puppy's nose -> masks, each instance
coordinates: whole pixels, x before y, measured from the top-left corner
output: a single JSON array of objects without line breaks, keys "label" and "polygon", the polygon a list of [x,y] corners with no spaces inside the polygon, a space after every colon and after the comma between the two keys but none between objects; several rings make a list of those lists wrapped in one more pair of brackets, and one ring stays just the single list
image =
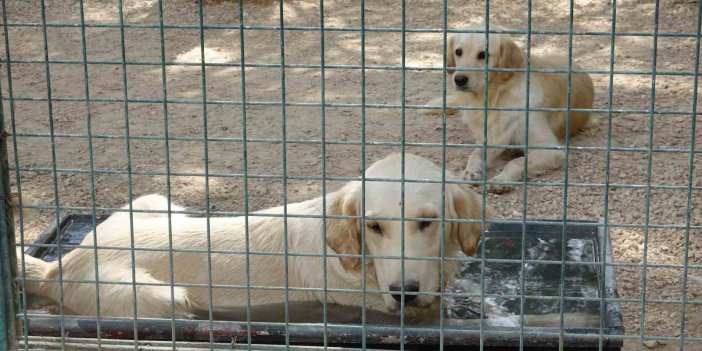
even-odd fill
[{"label": "puppy's nose", "polygon": [[468,83],[469,77],[463,74],[458,74],[454,77],[454,81],[456,85],[461,87],[465,86]]},{"label": "puppy's nose", "polygon": [[[404,289],[405,292],[410,292],[415,293],[419,291],[419,282],[412,280],[405,282]],[[395,294],[392,294],[392,296],[397,302],[401,302],[401,298],[402,294],[400,293],[402,289],[401,288],[399,283],[394,283],[389,286],[390,291],[395,291],[399,293]],[[404,301],[406,305],[413,301],[417,298],[417,295],[405,295],[405,299]]]}]

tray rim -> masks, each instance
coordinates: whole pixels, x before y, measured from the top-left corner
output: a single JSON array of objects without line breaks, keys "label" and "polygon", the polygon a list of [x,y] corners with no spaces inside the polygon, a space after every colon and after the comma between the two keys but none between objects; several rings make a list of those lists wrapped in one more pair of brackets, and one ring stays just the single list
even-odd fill
[{"label": "tray rim", "polygon": [[[173,320],[116,320],[114,326],[119,328],[110,333],[111,319],[101,318],[99,322],[94,318],[75,316],[30,316],[28,323],[30,335],[38,335],[49,336],[60,332],[62,322],[64,326],[64,331],[76,337],[94,337],[99,323],[101,334],[109,334],[124,338],[132,331],[130,338],[134,338],[133,333],[136,323],[150,323],[144,328],[151,329],[163,327],[164,332],[154,339],[140,336],[139,340],[171,340],[171,327],[177,324],[187,329],[202,323],[215,325],[229,330],[232,335],[247,333],[248,322],[244,321]],[[605,326],[596,328],[564,328],[566,346],[575,346],[583,348],[599,346],[600,330],[604,349],[617,349],[623,347],[623,338],[616,337],[624,335],[621,311],[614,267],[605,264],[604,278]],[[308,323],[290,323],[290,326],[299,326],[298,330],[276,330],[280,323],[252,322],[251,338],[253,343],[281,343],[275,338],[276,334],[284,342],[286,333],[291,338],[297,338],[304,344],[309,345],[321,343],[323,335],[319,331],[327,331],[327,338],[346,337],[338,340],[346,342],[340,344],[361,344],[360,335],[353,329],[359,329],[361,325],[340,326],[337,333],[328,334],[329,325],[323,329],[317,330]],[[24,253],[39,258],[48,248],[43,246],[55,242],[57,235],[73,219],[93,218],[92,214],[68,214],[61,215],[57,231],[57,221],[52,221],[51,225],[45,229],[35,242],[39,246],[30,246]],[[577,220],[565,221],[566,225],[573,223],[591,224],[598,229],[593,238],[596,242],[595,253],[599,263],[612,261],[611,237],[607,234],[603,219],[597,221]],[[515,347],[514,338],[506,335],[516,335],[518,342],[520,328],[502,327],[492,327],[482,331],[482,341],[490,346]],[[480,331],[475,327],[443,327],[443,333],[450,331],[449,336],[454,336],[455,340],[444,340],[444,345],[449,346],[465,345],[468,340],[481,340]],[[560,329],[553,327],[544,328],[524,327],[525,340],[529,336],[539,339],[538,346],[558,345]],[[405,327],[402,333],[406,340],[404,344],[414,346],[431,346],[439,343],[428,343],[421,341],[431,339],[422,329],[429,329],[436,333],[440,332],[438,326],[428,327]],[[367,324],[366,328],[371,328],[388,335],[379,336],[377,345],[391,346],[399,344],[399,332],[396,336],[392,331],[400,331],[400,326]],[[564,220],[546,220],[534,219],[536,226],[551,225],[562,225]],[[95,219],[98,224],[108,216],[96,214]],[[208,334],[198,341],[210,341]],[[518,223],[500,223],[500,225],[522,225]],[[598,264],[598,278],[601,279],[602,273]],[[486,235],[493,233],[501,236],[501,234],[487,230]],[[451,341],[459,341],[465,344],[457,344]],[[600,250],[604,242],[604,253]],[[118,327],[124,322],[124,328]],[[588,342],[575,344],[578,341]]]}]

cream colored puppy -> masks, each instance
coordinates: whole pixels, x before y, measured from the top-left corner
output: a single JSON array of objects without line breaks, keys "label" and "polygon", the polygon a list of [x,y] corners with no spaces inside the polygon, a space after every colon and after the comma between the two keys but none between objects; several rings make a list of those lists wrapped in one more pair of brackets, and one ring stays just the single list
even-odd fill
[{"label": "cream colored puppy", "polygon": [[[506,69],[526,69],[526,57],[524,51],[507,35],[489,34],[489,53],[486,49],[485,33],[462,33],[448,35],[446,58],[448,68],[482,68],[476,71],[461,71],[447,70],[455,91],[448,95],[446,101],[447,107],[468,106],[495,108],[526,108],[526,72],[489,72],[487,79],[488,99],[485,103],[485,74],[483,70],[486,60],[489,68]],[[562,145],[567,132],[572,136],[592,122],[588,112],[570,112],[570,130],[566,131],[566,113],[562,111],[529,111],[528,142],[529,147],[554,147]],[[542,73],[532,72],[530,76],[529,108],[566,108],[568,73]],[[510,111],[488,110],[487,115],[487,141],[489,145],[502,144],[525,145],[525,111]],[[564,150],[530,149],[528,157],[527,176],[532,177],[560,167],[564,164]],[[577,109],[592,109],[595,88],[589,75],[573,73],[571,77],[570,107]],[[483,110],[462,110],[462,117],[478,143],[483,143],[484,115]],[[524,157],[511,159],[500,173],[490,180],[499,182],[522,180],[524,172]],[[567,69],[568,63],[566,56],[531,56],[531,69]],[[474,149],[461,176],[468,180],[482,180],[482,149]],[[486,162],[488,169],[505,150],[498,148],[488,148],[486,152]],[[509,186],[494,184],[488,190],[499,193],[509,190]],[[442,105],[442,99],[435,99],[430,105]],[[431,113],[440,113],[439,109]]]},{"label": "cream colored puppy", "polygon": [[[440,250],[443,239],[446,256],[455,256],[460,251],[470,255],[476,252],[482,231],[480,222],[446,222],[444,234],[440,230],[441,207],[445,205],[445,217],[449,219],[481,219],[481,200],[472,190],[453,184],[445,184],[445,198],[441,196],[442,183],[405,182],[405,217],[428,219],[399,221],[367,218],[326,219],[326,242],[323,236],[325,225],[322,215],[401,217],[401,186],[400,182],[370,181],[365,182],[365,205],[361,182],[354,181],[325,197],[287,205],[287,213],[294,217],[282,218],[283,206],[250,214],[246,228],[245,217],[213,217],[208,219],[174,215],[152,213],[133,213],[133,245],[138,249],[133,251],[128,212],[116,213],[96,228],[98,245],[109,248],[97,250],[97,263],[92,248],[77,248],[62,258],[63,299],[65,308],[75,314],[94,316],[97,310],[96,301],[95,267],[98,267],[100,308],[100,316],[133,317],[133,273],[136,278],[136,304],[138,317],[170,318],[172,302],[176,318],[206,315],[210,305],[215,313],[225,313],[247,307],[247,269],[249,269],[252,289],[250,295],[252,306],[285,302],[286,275],[284,254],[287,250],[289,302],[324,301],[324,259],[309,254],[322,254],[325,246],[328,254],[360,255],[363,251],[361,224],[365,225],[365,254],[382,258],[365,258],[367,290],[380,292],[367,294],[366,307],[385,312],[396,312],[400,309],[402,272],[401,255],[402,230],[404,225],[404,255],[414,257],[435,257],[435,260],[404,259],[404,301],[409,316],[431,310],[438,296],[416,296],[416,292],[435,293],[440,290]],[[362,306],[362,259],[356,255],[326,258],[328,289],[354,289],[358,292],[328,292],[328,302],[344,305]],[[58,264],[25,256],[28,292],[58,300],[60,295]],[[407,154],[405,161],[405,178],[441,181],[442,169],[423,157]],[[374,163],[365,173],[366,178],[401,179],[401,155],[395,154]],[[137,210],[164,210],[169,206],[166,198],[155,194],[136,199],[131,206]],[[457,261],[445,261],[444,279],[452,278],[459,267]],[[93,247],[93,234],[89,232],[82,244]],[[246,252],[247,233],[250,253],[248,266]],[[32,278],[53,280],[49,282],[31,281]],[[169,251],[169,237],[176,252]],[[171,210],[184,210],[172,204]],[[208,261],[208,238],[211,252]],[[207,273],[211,267],[211,282]],[[135,264],[132,272],[132,253]]]}]

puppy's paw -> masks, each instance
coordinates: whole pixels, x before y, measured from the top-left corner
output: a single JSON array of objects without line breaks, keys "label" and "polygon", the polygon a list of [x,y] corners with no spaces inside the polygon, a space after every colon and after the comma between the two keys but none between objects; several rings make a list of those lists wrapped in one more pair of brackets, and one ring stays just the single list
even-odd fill
[{"label": "puppy's paw", "polygon": [[503,194],[508,192],[514,189],[514,185],[508,184],[504,184],[510,182],[517,182],[521,180],[521,177],[516,177],[504,171],[491,178],[487,187],[487,191],[494,194]]},{"label": "puppy's paw", "polygon": [[488,193],[499,194],[503,194],[509,192],[513,189],[513,186],[505,184],[489,184],[487,188]]},{"label": "puppy's paw", "polygon": [[[469,181],[478,181],[482,180],[482,170],[479,168],[471,168],[473,169],[466,168],[461,174],[462,179]],[[477,184],[473,184],[471,185],[477,186]]]},{"label": "puppy's paw", "polygon": [[[445,101],[441,98],[436,98],[425,104],[429,106],[436,108],[428,109],[422,109],[423,114],[427,115],[436,116],[440,116],[442,113],[442,107]],[[449,97],[447,97],[446,106],[445,112],[447,116],[456,115],[459,111],[455,109],[450,108],[450,104]]]},{"label": "puppy's paw", "polygon": [[[442,112],[442,109],[438,108],[439,109],[424,109],[422,110],[423,114],[431,116],[441,116]],[[458,110],[450,109],[447,108],[445,111],[447,116],[452,116],[458,114]]]},{"label": "puppy's paw", "polygon": [[423,109],[421,110],[424,115],[431,116],[437,116],[441,115],[441,110],[439,109]]},{"label": "puppy's paw", "polygon": [[[459,112],[459,110],[448,108],[446,108],[446,115],[449,116],[457,115]],[[440,115],[442,110],[438,109],[440,110],[437,110],[439,115]]]}]

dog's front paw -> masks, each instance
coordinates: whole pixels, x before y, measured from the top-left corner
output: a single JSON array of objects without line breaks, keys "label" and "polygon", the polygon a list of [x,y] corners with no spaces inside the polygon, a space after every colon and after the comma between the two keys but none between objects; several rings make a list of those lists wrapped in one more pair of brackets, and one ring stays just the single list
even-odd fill
[{"label": "dog's front paw", "polygon": [[489,184],[487,188],[488,193],[499,194],[503,194],[508,192],[512,190],[513,186],[505,184]]},{"label": "dog's front paw", "polygon": [[423,109],[421,110],[424,115],[432,116],[436,116],[441,115],[441,110],[439,109]]},{"label": "dog's front paw", "polygon": [[[441,98],[436,98],[426,103],[426,105],[431,106],[431,109],[424,109],[420,110],[426,115],[439,116],[442,114],[442,108],[441,108],[444,104],[444,100]],[[450,107],[449,101],[446,101],[446,105],[445,112],[447,116],[456,115],[459,111]]]},{"label": "dog's front paw", "polygon": [[[482,170],[479,168],[466,168],[462,173],[461,175],[462,179],[469,181],[477,181],[482,180]],[[476,184],[472,184],[476,186],[478,185]]]},{"label": "dog's front paw", "polygon": [[506,184],[499,184],[502,183],[511,181],[515,181],[517,180],[506,177],[502,177],[498,175],[490,179],[491,184],[488,184],[487,191],[494,194],[502,194],[506,193],[510,191],[514,188],[512,185]]},{"label": "dog's front paw", "polygon": [[[438,108],[434,109],[423,109],[422,111],[425,115],[436,116],[440,116],[442,113],[442,109]],[[452,116],[457,114],[459,110],[450,109],[448,107],[445,111],[447,116]]]}]

